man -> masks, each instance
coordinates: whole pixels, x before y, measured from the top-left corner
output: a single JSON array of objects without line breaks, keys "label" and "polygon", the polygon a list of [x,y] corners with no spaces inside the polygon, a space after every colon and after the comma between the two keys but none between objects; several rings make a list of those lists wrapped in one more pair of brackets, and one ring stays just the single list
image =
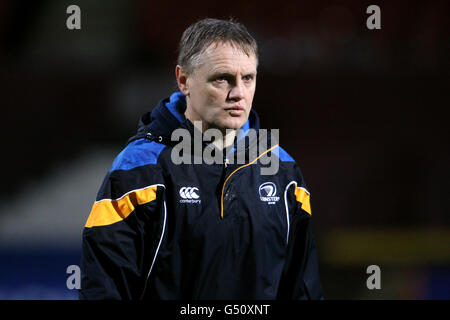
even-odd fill
[{"label": "man", "polygon": [[[272,140],[272,135],[259,128],[259,119],[255,111],[251,109],[256,83],[258,52],[256,43],[243,25],[232,21],[204,19],[186,29],[180,42],[178,62],[175,72],[180,91],[161,101],[152,111],[141,118],[138,132],[116,158],[101,187],[83,232],[82,282],[80,292],[80,299],[321,299],[322,295],[315,244],[312,234],[309,195],[300,171],[294,160]],[[279,163],[276,172],[262,175],[262,159],[270,155]],[[200,146],[194,138],[213,131],[216,138],[210,144],[202,138]],[[180,130],[189,134],[184,148],[178,148],[180,143],[175,137]],[[180,163],[177,155],[186,161]]]}]

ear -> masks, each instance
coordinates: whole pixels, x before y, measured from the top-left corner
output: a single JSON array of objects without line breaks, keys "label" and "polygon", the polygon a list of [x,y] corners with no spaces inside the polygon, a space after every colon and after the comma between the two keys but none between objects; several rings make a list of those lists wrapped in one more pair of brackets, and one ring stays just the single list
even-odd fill
[{"label": "ear", "polygon": [[181,66],[177,65],[175,69],[176,76],[177,82],[178,87],[182,93],[186,96],[189,96],[189,89],[187,81],[188,77],[188,74],[183,70]]}]

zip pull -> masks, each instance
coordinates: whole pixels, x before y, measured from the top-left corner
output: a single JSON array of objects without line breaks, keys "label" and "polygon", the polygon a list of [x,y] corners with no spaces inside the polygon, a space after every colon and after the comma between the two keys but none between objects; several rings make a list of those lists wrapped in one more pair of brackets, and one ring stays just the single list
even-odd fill
[{"label": "zip pull", "polygon": [[229,159],[227,158],[225,158],[224,161],[225,169],[227,167],[229,163]]}]

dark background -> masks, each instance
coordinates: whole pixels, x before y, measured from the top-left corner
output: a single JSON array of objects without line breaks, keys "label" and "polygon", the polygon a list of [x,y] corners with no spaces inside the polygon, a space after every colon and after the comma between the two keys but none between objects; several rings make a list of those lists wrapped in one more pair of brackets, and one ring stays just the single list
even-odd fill
[{"label": "dark background", "polygon": [[[76,297],[76,293],[67,289],[65,267],[79,263],[81,232],[103,177],[116,155],[135,131],[139,116],[177,89],[174,74],[178,43],[184,28],[203,17],[234,18],[246,25],[260,45],[260,61],[254,107],[266,128],[280,128],[280,144],[299,162],[311,193],[311,204],[325,297],[331,299],[450,299],[449,129],[446,109],[449,105],[449,1],[328,1],[290,2],[270,1],[184,2],[162,1],[22,1],[2,0],[0,4],[0,88],[2,153],[0,195],[0,298],[69,299]],[[66,9],[71,3],[81,7],[81,30],[68,30]],[[371,3],[381,7],[381,30],[368,30],[366,9]],[[381,290],[368,290],[366,268],[373,263],[381,268]]]}]

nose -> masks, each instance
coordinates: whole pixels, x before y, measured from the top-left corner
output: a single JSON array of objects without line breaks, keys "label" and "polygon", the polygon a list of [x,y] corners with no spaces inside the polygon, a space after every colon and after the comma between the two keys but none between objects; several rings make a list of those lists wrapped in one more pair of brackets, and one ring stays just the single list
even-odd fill
[{"label": "nose", "polygon": [[243,85],[242,81],[237,81],[233,87],[232,85],[232,87],[228,94],[228,99],[234,101],[238,101],[244,98],[244,83]]}]

